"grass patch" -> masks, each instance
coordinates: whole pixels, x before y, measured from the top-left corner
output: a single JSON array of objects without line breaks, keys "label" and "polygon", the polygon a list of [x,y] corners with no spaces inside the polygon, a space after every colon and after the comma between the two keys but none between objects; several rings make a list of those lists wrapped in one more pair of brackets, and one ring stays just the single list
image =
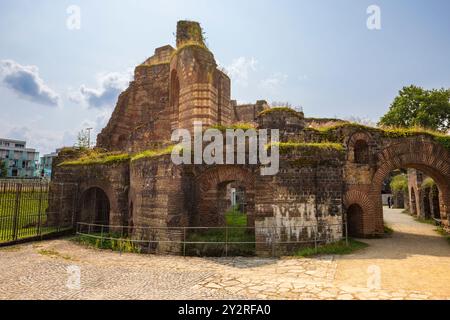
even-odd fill
[{"label": "grass patch", "polygon": [[150,150],[145,151],[134,155],[134,156],[131,157],[131,161],[136,161],[142,159],[154,158],[165,155],[171,154],[175,146],[172,145],[162,149]]},{"label": "grass patch", "polygon": [[46,250],[48,249],[40,249],[42,250],[38,250],[38,252],[40,255],[47,256],[54,258],[61,258],[67,260],[73,260],[70,256],[66,255],[63,255],[57,251],[52,249]]},{"label": "grass patch", "polygon": [[100,165],[113,164],[125,162],[129,160],[130,158],[129,154],[121,153],[108,153],[102,152],[94,149],[90,149],[84,151],[81,156],[73,160],[69,160],[65,161],[57,166],[68,166],[91,165]]},{"label": "grass patch", "polygon": [[447,135],[441,132],[423,128],[419,127],[405,128],[381,128],[371,127],[356,123],[347,122],[343,122],[313,129],[314,128],[310,128],[323,136],[326,140],[335,142],[338,138],[333,133],[339,129],[348,128],[353,128],[358,130],[362,130],[380,134],[382,137],[389,138],[401,138],[414,137],[418,136],[423,135],[430,137],[436,142],[440,144],[445,148],[450,151],[450,135]]},{"label": "grass patch", "polygon": [[436,230],[436,232],[437,232],[445,238],[450,245],[450,234],[444,230],[444,228],[439,226]]},{"label": "grass patch", "polygon": [[228,125],[215,125],[209,128],[213,129],[217,129],[221,131],[222,132],[224,132],[229,129],[234,130],[238,130],[240,129],[244,131],[255,129],[255,125],[251,123],[234,123],[236,124]]},{"label": "grass patch", "polygon": [[416,217],[415,219],[416,221],[424,224],[435,225],[436,225],[436,221],[432,219],[419,217]]},{"label": "grass patch", "polygon": [[57,166],[72,166],[95,165],[109,165],[121,163],[129,161],[135,161],[140,159],[149,158],[155,158],[164,155],[171,154],[174,147],[173,145],[160,149],[148,150],[132,155],[125,153],[109,153],[96,150],[87,150],[83,151],[82,155],[75,159],[65,161]]},{"label": "grass patch", "polygon": [[301,151],[306,155],[312,155],[312,153],[326,151],[324,150],[333,151],[344,152],[345,150],[344,145],[337,143],[326,142],[318,143],[304,143],[290,142],[281,143],[269,144],[269,149],[273,145],[277,145],[279,148],[280,154],[288,154],[292,152],[297,150]]},{"label": "grass patch", "polygon": [[385,224],[384,227],[384,234],[388,235],[392,235],[394,232],[394,230],[392,228]]},{"label": "grass patch", "polygon": [[[211,242],[209,243],[194,243],[186,245],[186,254],[189,255],[223,256],[225,251],[225,244],[222,242],[228,242],[227,249],[228,254],[234,256],[251,256],[255,255],[255,237],[254,230],[245,228],[247,227],[247,215],[236,210],[236,209],[232,209],[225,214],[225,219],[227,228],[200,230],[188,234],[187,239],[188,242]],[[247,243],[231,244],[229,242],[249,242]]]},{"label": "grass patch", "polygon": [[171,60],[180,53],[184,49],[192,47],[201,49],[206,51],[212,54],[208,47],[207,46],[204,42],[194,41],[185,41],[177,47],[177,49],[172,52],[170,56],[169,61],[173,61]]},{"label": "grass patch", "polygon": [[297,111],[289,107],[272,107],[270,108],[265,110],[261,112],[260,112],[258,116],[263,116],[274,113],[281,112],[288,112],[299,117],[304,118],[303,113]]},{"label": "grass patch", "polygon": [[39,186],[33,190],[20,192],[18,198],[15,192],[10,191],[4,192],[0,192],[0,204],[0,242],[8,242],[32,237],[40,235],[44,235],[58,231],[61,231],[57,227],[47,226],[48,191],[46,188],[41,192]]},{"label": "grass patch", "polygon": [[96,249],[116,251],[128,253],[141,253],[141,247],[133,242],[129,239],[124,239],[118,234],[111,233],[109,234],[103,234],[104,239],[102,241],[100,233],[96,233],[91,236],[87,236],[81,235],[73,238],[72,241]]},{"label": "grass patch", "polygon": [[369,245],[365,243],[352,239],[348,239],[348,246],[345,240],[342,240],[338,242],[323,245],[316,248],[318,249],[307,247],[309,248],[304,248],[297,251],[294,255],[296,257],[307,257],[319,255],[346,255],[351,254],[357,251],[368,247]]}]

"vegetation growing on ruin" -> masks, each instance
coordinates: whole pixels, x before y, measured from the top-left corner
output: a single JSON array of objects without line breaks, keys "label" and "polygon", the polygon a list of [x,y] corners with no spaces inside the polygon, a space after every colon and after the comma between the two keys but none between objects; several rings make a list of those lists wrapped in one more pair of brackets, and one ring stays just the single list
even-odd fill
[{"label": "vegetation growing on ruin", "polygon": [[169,154],[173,151],[174,145],[159,149],[148,150],[135,154],[131,155],[127,153],[110,153],[95,149],[87,149],[82,151],[78,150],[75,154],[75,152],[72,154],[78,156],[76,159],[70,160],[65,161],[57,166],[72,166],[95,165],[107,165],[120,163],[125,162],[130,160],[133,161],[146,158],[153,158]]},{"label": "vegetation growing on ruin", "polygon": [[91,234],[91,236],[79,235],[72,240],[80,244],[90,247],[103,250],[109,250],[122,252],[129,253],[141,253],[141,248],[138,244],[134,242],[129,239],[122,238],[120,234],[111,233],[109,234]]},{"label": "vegetation growing on ruin", "polygon": [[136,154],[131,157],[131,161],[136,161],[142,159],[154,158],[165,155],[171,154],[175,146],[172,145],[165,148],[152,150],[147,150],[143,152]]},{"label": "vegetation growing on ruin", "polygon": [[185,42],[179,46],[178,46],[176,50],[172,52],[170,57],[170,61],[180,52],[186,48],[191,47],[196,47],[205,50],[210,53],[211,53],[209,49],[206,45],[206,44],[195,41],[187,41]]},{"label": "vegetation growing on ruin", "polygon": [[238,130],[240,129],[245,131],[249,130],[254,129],[256,128],[255,124],[251,123],[247,123],[242,122],[238,123],[237,123],[229,125],[215,125],[209,128],[213,129],[217,129],[223,132],[224,132],[229,129],[234,130]]},{"label": "vegetation growing on ruin", "polygon": [[280,143],[270,144],[269,147],[276,144],[279,148],[280,154],[288,154],[291,152],[299,150],[305,155],[312,155],[316,151],[320,152],[325,150],[334,151],[344,152],[345,150],[343,145],[338,143],[327,142],[317,143],[309,143],[289,142]]},{"label": "vegetation growing on ruin", "polygon": [[258,114],[260,115],[258,116],[262,116],[277,112],[287,112],[291,113],[295,115],[303,118],[303,113],[297,111],[289,107],[271,107],[271,108],[264,110]]},{"label": "vegetation growing on ruin", "polygon": [[87,150],[77,152],[81,154],[77,159],[64,161],[57,166],[70,166],[91,165],[100,165],[115,164],[124,162],[129,160],[130,158],[129,154],[123,153],[113,153],[103,152],[96,149],[85,149]]},{"label": "vegetation growing on ruin", "polygon": [[336,131],[340,129],[351,128],[358,130],[370,132],[381,135],[382,137],[389,138],[399,138],[416,137],[422,135],[428,136],[441,145],[450,151],[450,135],[443,134],[442,132],[432,130],[419,127],[405,128],[392,128],[388,127],[384,128],[379,128],[371,127],[356,123],[346,122],[335,124],[329,126],[325,126],[317,128],[308,128],[321,135],[324,141],[329,141],[338,142],[338,138],[336,135]]},{"label": "vegetation growing on ruin", "polygon": [[306,257],[318,255],[345,255],[354,253],[355,251],[363,249],[368,247],[368,244],[352,239],[348,239],[348,246],[345,240],[342,240],[338,242],[323,245],[316,248],[312,247],[307,247],[299,250],[293,255],[296,257]]},{"label": "vegetation growing on ruin", "polygon": [[253,230],[247,228],[247,215],[234,208],[232,208],[225,214],[226,228],[214,228],[203,230],[192,230],[186,240],[191,243],[186,244],[186,253],[189,255],[223,256],[225,252],[225,242],[227,242],[227,252],[229,255],[240,256],[253,256],[255,253],[255,248],[254,244],[255,240],[255,235]]},{"label": "vegetation growing on ruin", "polygon": [[399,174],[401,175],[396,175],[396,176],[392,178],[392,180],[390,184],[391,189],[395,192],[400,191],[407,192],[408,190],[408,180],[406,175],[404,174]]}]

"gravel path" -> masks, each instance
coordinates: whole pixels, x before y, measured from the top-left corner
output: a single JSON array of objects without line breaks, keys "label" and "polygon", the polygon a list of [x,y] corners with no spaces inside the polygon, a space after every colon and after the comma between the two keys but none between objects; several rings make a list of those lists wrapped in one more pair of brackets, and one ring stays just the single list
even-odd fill
[{"label": "gravel path", "polygon": [[[0,299],[423,299],[450,298],[448,285],[450,278],[450,246],[434,232],[432,226],[417,223],[411,218],[396,211],[388,211],[385,218],[396,231],[391,238],[367,241],[371,247],[352,255],[343,257],[326,256],[310,259],[212,258],[185,258],[181,257],[122,254],[85,248],[66,240],[56,240],[22,245],[0,249]],[[381,272],[381,283],[370,282],[368,287],[367,280],[373,273],[368,272],[369,266],[377,266]],[[80,270],[80,285],[74,282],[73,270]]]},{"label": "gravel path", "polygon": [[395,230],[391,237],[383,239],[362,240],[371,246],[360,252],[347,256],[338,257],[338,271],[336,275],[336,282],[356,286],[361,286],[367,283],[369,266],[379,266],[381,273],[381,285],[383,289],[390,290],[400,289],[405,290],[415,290],[443,297],[450,297],[450,244],[435,231],[436,227],[415,221],[411,216],[401,213],[402,210],[394,209],[385,209],[384,219],[386,224]]}]

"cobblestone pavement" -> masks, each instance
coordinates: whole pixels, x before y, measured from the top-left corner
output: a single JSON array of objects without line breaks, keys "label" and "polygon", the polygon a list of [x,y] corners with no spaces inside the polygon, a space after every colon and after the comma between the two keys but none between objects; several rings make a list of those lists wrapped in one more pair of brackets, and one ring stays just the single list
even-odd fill
[{"label": "cobblestone pavement", "polygon": [[[433,287],[421,287],[422,283],[427,281],[426,277],[416,281],[417,271],[408,269],[417,265],[416,259],[410,267],[403,247],[402,256],[397,257],[401,271],[408,284],[396,283],[393,287],[385,277],[395,277],[389,270],[393,267],[388,264],[388,272],[385,276],[383,259],[373,259],[380,248],[376,241],[387,241],[385,248],[395,247],[396,237],[387,239],[371,240],[371,247],[347,257],[324,256],[310,259],[295,259],[291,258],[273,259],[251,258],[187,258],[172,256],[158,256],[122,254],[85,248],[67,240],[56,240],[22,245],[0,249],[0,299],[346,299],[449,299],[450,295],[448,289],[440,291]],[[442,258],[442,267],[447,269],[436,276],[426,272],[420,275],[429,275],[433,285],[439,275],[439,283],[448,284],[450,279],[450,247],[439,247],[443,251],[437,258],[433,254],[433,248],[431,256],[424,256],[422,269],[429,267],[426,259]],[[372,264],[380,265],[381,273],[381,289],[367,289],[367,268]],[[69,266],[78,266],[81,271],[81,284],[79,288],[69,286],[71,277],[68,270]],[[393,259],[387,251],[387,261]],[[348,276],[349,272],[355,274],[354,278]],[[435,242],[439,244],[440,238],[436,237]],[[417,244],[411,243],[411,248]],[[384,286],[386,280],[388,285]]]}]

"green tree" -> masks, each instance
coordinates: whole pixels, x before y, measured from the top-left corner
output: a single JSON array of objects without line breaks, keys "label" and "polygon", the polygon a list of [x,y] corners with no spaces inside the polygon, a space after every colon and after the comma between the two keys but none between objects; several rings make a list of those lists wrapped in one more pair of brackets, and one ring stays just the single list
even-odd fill
[{"label": "green tree", "polygon": [[407,192],[408,190],[408,179],[406,174],[401,174],[393,177],[391,182],[390,185],[392,191],[395,192],[400,191]]},{"label": "green tree", "polygon": [[5,161],[0,160],[0,178],[6,178],[7,176],[7,165]]},{"label": "green tree", "polygon": [[379,126],[406,127],[404,128],[416,126],[439,131],[446,132],[450,129],[450,89],[440,89],[426,90],[417,86],[411,85],[400,90],[399,94],[394,100],[390,107],[390,110],[380,119]]},{"label": "green tree", "polygon": [[78,133],[76,147],[81,148],[89,148],[89,132],[86,130],[82,130]]}]

